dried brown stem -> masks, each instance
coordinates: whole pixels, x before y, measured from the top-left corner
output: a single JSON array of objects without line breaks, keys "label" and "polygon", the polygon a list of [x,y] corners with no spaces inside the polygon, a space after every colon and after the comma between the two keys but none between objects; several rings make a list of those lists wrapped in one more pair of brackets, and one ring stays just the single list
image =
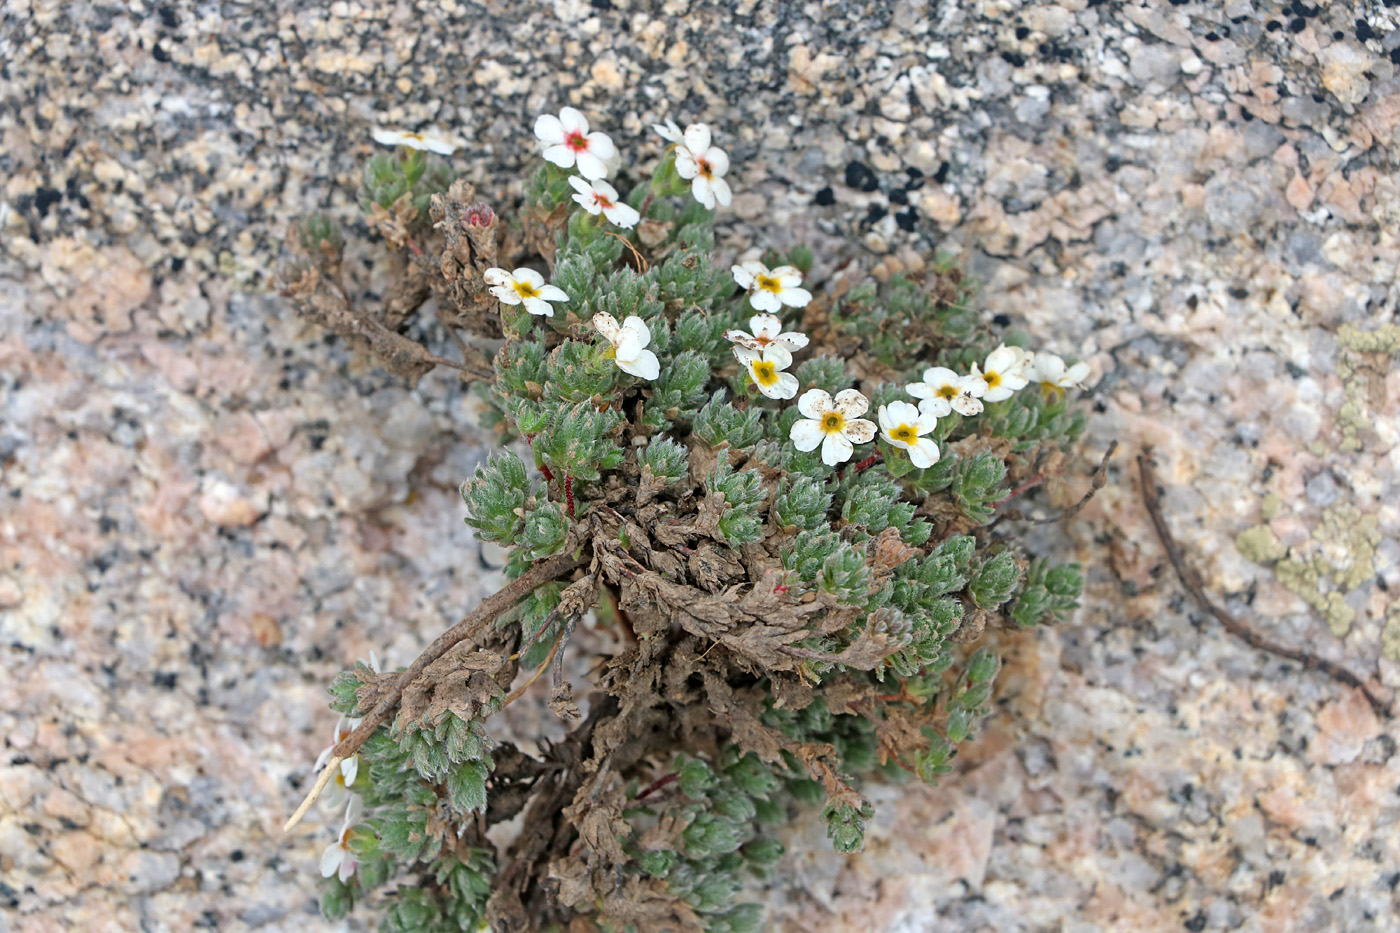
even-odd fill
[{"label": "dried brown stem", "polygon": [[[399,674],[392,691],[385,695],[348,736],[336,745],[332,751],[333,758],[341,762],[355,754],[373,732],[389,718],[396,708],[405,689],[431,664],[460,642],[475,636],[499,616],[541,585],[561,577],[586,563],[585,559],[569,554],[565,554],[542,561],[495,593],[485,599],[478,607],[436,639],[409,667]],[[283,830],[291,830],[324,788],[325,781],[319,781]]]},{"label": "dried brown stem", "polygon": [[1226,630],[1255,649],[1294,661],[1304,668],[1318,670],[1345,686],[1360,690],[1378,716],[1390,717],[1390,704],[1375,693],[1370,686],[1341,665],[1303,650],[1290,648],[1269,640],[1213,603],[1205,593],[1203,580],[1198,571],[1187,563],[1165,520],[1161,503],[1161,493],[1150,454],[1144,451],[1138,455],[1141,491],[1146,508],[1169,560],[1187,592],[1202,610],[1217,619]]}]

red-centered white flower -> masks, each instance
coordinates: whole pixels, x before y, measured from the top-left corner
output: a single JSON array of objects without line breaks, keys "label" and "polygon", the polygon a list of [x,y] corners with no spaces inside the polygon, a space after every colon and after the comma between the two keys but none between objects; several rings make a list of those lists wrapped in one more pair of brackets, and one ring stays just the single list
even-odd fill
[{"label": "red-centered white flower", "polygon": [[911,396],[921,399],[918,410],[932,414],[936,418],[946,417],[950,412],[955,411],[965,416],[977,415],[983,411],[983,404],[980,400],[989,388],[984,379],[977,375],[961,375],[946,367],[931,367],[925,370],[921,381],[907,385],[906,390]]},{"label": "red-centered white flower", "polygon": [[599,180],[588,181],[577,176],[570,176],[569,181],[577,193],[573,197],[588,213],[595,216],[601,214],[610,222],[619,227],[630,229],[641,219],[637,210],[619,200],[618,191],[605,181]]},{"label": "red-centered white flower", "polygon": [[639,378],[654,380],[659,376],[659,362],[654,353],[646,348],[650,341],[649,328],[641,318],[636,316],[628,316],[621,326],[611,314],[600,312],[593,316],[592,325],[612,346],[608,352],[621,370]]},{"label": "red-centered white flower", "polygon": [[675,161],[676,170],[680,177],[692,181],[692,195],[707,208],[714,209],[717,202],[724,207],[731,203],[732,191],[724,178],[729,168],[729,157],[723,150],[712,145],[710,128],[704,124],[692,124],[687,126],[677,146]]},{"label": "red-centered white flower", "polygon": [[791,399],[796,395],[799,384],[795,376],[783,371],[791,365],[792,357],[786,349],[774,345],[764,352],[744,346],[735,346],[732,351],[748,371],[754,383],[763,395],[776,399]]},{"label": "red-centered white flower", "polygon": [[372,138],[379,144],[394,146],[406,146],[413,149],[429,151],[443,155],[450,155],[465,144],[460,138],[434,132],[407,132],[377,127],[372,130]]},{"label": "red-centered white flower", "polygon": [[764,313],[751,317],[749,322],[752,334],[734,328],[725,332],[724,337],[738,346],[761,352],[767,352],[773,350],[783,350],[789,355],[808,346],[809,339],[805,334],[798,332],[782,332],[783,325],[781,319],[773,315]]},{"label": "red-centered white flower", "polygon": [[797,421],[791,428],[790,437],[799,451],[810,451],[822,446],[822,461],[830,467],[849,460],[853,452],[853,445],[867,443],[874,439],[877,429],[875,423],[859,418],[868,410],[868,399],[855,389],[842,390],[834,399],[822,389],[810,389],[798,401],[798,409],[806,419]]},{"label": "red-centered white flower", "polygon": [[1039,352],[1034,354],[1031,364],[1026,371],[1026,375],[1031,382],[1039,383],[1043,391],[1048,394],[1071,387],[1082,388],[1090,373],[1089,365],[1083,361],[1067,368],[1062,358],[1050,353]]},{"label": "red-centered white flower", "polygon": [[785,265],[770,270],[761,262],[752,261],[732,266],[731,271],[737,284],[749,291],[750,303],[754,309],[766,312],[775,312],[785,305],[792,307],[804,307],[811,301],[812,295],[808,290],[801,288],[802,273],[794,267]]},{"label": "red-centered white flower", "polygon": [[558,117],[547,114],[539,116],[535,122],[534,133],[544,147],[543,154],[545,159],[562,168],[577,167],[580,174],[589,179],[604,179],[608,173],[608,163],[618,156],[616,148],[609,135],[601,132],[589,132],[588,121],[581,112],[572,107],[563,107]]},{"label": "red-centered white flower", "polygon": [[911,461],[916,468],[926,469],[939,460],[940,454],[937,444],[933,440],[920,436],[932,432],[937,422],[937,417],[906,402],[897,401],[879,407],[878,418],[884,439],[893,446],[907,450]]},{"label": "red-centered white flower", "polygon": [[512,273],[500,268],[489,268],[482,277],[491,286],[490,291],[502,304],[515,305],[522,304],[530,314],[553,317],[553,309],[549,302],[562,302],[570,300],[568,295],[556,286],[546,284],[542,275],[533,269],[518,268]]},{"label": "red-centered white flower", "polygon": [[982,378],[988,387],[982,398],[987,402],[996,402],[1010,398],[1013,393],[1027,385],[1028,381],[1024,371],[1028,362],[1029,354],[1019,348],[1008,347],[1003,344],[989,354],[982,368],[974,364],[972,374]]},{"label": "red-centered white flower", "polygon": [[357,861],[349,845],[350,834],[361,818],[363,811],[363,804],[358,796],[352,796],[347,808],[342,826],[336,840],[324,850],[320,864],[321,875],[327,878],[337,875],[342,883],[347,883],[354,874],[357,866]]}]

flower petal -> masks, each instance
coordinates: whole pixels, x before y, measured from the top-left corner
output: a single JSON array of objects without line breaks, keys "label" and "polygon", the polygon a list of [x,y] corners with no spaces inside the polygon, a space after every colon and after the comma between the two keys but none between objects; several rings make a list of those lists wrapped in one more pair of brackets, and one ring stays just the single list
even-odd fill
[{"label": "flower petal", "polygon": [[711,140],[711,133],[709,127],[702,123],[687,125],[683,136],[685,148],[697,157],[701,156],[710,148]]},{"label": "flower petal", "polygon": [[750,327],[755,337],[771,340],[777,337],[781,331],[782,325],[781,319],[773,315],[764,313],[752,316],[750,320]]},{"label": "flower petal", "polygon": [[882,436],[885,442],[896,448],[903,449],[908,449],[909,445],[906,441],[895,438],[890,432],[890,429],[883,429]]},{"label": "flower petal", "polygon": [[489,289],[490,293],[498,299],[501,303],[509,305],[517,305],[521,303],[521,298],[511,285],[503,285],[501,286],[493,287]]},{"label": "flower petal", "polygon": [[652,129],[665,140],[672,143],[677,143],[683,138],[682,132],[673,119],[668,118],[664,124],[653,124]]},{"label": "flower petal", "polygon": [[750,304],[754,309],[765,312],[773,312],[781,309],[782,303],[778,295],[770,291],[759,290],[750,293]]},{"label": "flower petal", "polygon": [[[981,413],[984,409],[982,401],[970,394],[964,393],[955,398],[950,404],[945,400],[940,400],[951,409],[965,416],[974,416]],[[945,411],[939,414],[940,418],[949,413]]]},{"label": "flower petal", "polygon": [[359,757],[356,753],[340,763],[340,770],[347,787],[353,785],[358,774]]},{"label": "flower petal", "polygon": [[808,336],[800,332],[786,332],[779,335],[776,339],[778,343],[783,345],[789,350],[794,352],[805,348],[809,342]]},{"label": "flower petal", "polygon": [[720,148],[711,146],[704,150],[703,159],[709,163],[711,171],[715,176],[721,177],[726,174],[730,166],[730,161],[726,152]]},{"label": "flower petal", "polygon": [[565,137],[564,128],[559,118],[548,113],[537,117],[534,127],[534,135],[541,141],[548,145],[562,144]]},{"label": "flower petal", "polygon": [[561,289],[556,286],[547,284],[540,287],[537,296],[547,301],[570,301],[569,296]]},{"label": "flower petal", "polygon": [[348,883],[355,871],[357,863],[352,854],[347,851],[339,867],[338,875],[339,879],[342,883]]},{"label": "flower petal", "polygon": [[699,174],[699,166],[690,150],[681,145],[675,152],[675,165],[678,175],[683,179],[693,179]]},{"label": "flower petal", "polygon": [[579,176],[568,176],[568,183],[578,192],[592,198],[595,192],[595,185],[590,183]]},{"label": "flower petal", "polygon": [[571,168],[575,162],[575,151],[567,146],[560,144],[550,146],[543,151],[542,155],[548,161],[562,168]]},{"label": "flower petal", "polygon": [[864,419],[846,420],[842,433],[849,441],[858,444],[868,443],[876,437],[877,429],[875,423]]},{"label": "flower petal", "polygon": [[811,301],[812,297],[811,293],[805,289],[793,287],[784,287],[779,293],[779,297],[782,303],[792,307],[804,307]]},{"label": "flower petal", "polygon": [[559,121],[565,134],[570,135],[575,133],[585,136],[589,134],[589,124],[587,118],[576,108],[567,106],[561,109],[559,116]]},{"label": "flower petal", "polygon": [[746,332],[732,328],[724,333],[724,337],[731,342],[757,351],[760,347],[759,342],[751,335]]},{"label": "flower petal", "polygon": [[754,269],[755,265],[762,269],[761,263],[750,262],[731,266],[731,272],[737,284],[744,289],[749,289],[754,285],[758,271]]},{"label": "flower petal", "polygon": [[797,394],[799,383],[795,376],[789,373],[783,372],[778,374],[778,383],[769,389],[768,395],[773,398],[786,400],[792,398]]},{"label": "flower petal", "polygon": [[920,438],[915,442],[908,445],[909,457],[914,466],[921,469],[926,469],[932,466],[939,458],[940,454],[936,443],[927,438]]},{"label": "flower petal", "polygon": [[950,384],[956,384],[961,377],[954,371],[945,367],[929,367],[924,372],[922,381],[935,388]]},{"label": "flower petal", "polygon": [[[599,205],[596,195],[591,192],[586,194],[582,193],[573,195],[573,199],[588,213],[595,216],[601,213],[603,209]],[[579,176],[570,176],[571,180]]]},{"label": "flower petal", "polygon": [[624,361],[620,357],[617,361],[619,368],[632,375],[649,380],[655,380],[659,375],[659,361],[653,352],[649,350],[642,350],[635,359]]},{"label": "flower petal", "polygon": [[731,349],[734,355],[742,365],[747,366],[758,361],[762,358],[762,354],[758,349],[745,345],[736,345]]},{"label": "flower petal", "polygon": [[951,404],[948,400],[939,396],[926,397],[919,403],[919,412],[938,418],[947,416],[955,408],[955,403]]},{"label": "flower petal", "polygon": [[545,280],[542,274],[536,270],[526,267],[522,267],[514,270],[512,274],[515,281],[528,285],[532,288],[538,289],[545,284]]},{"label": "flower petal", "polygon": [[824,414],[833,409],[833,402],[831,396],[824,390],[817,388],[813,388],[804,393],[798,401],[799,412],[806,417],[812,419],[820,419]]},{"label": "flower petal", "polygon": [[507,270],[500,268],[494,267],[487,270],[483,273],[483,279],[489,285],[508,285],[511,281],[511,275]]},{"label": "flower petal", "polygon": [[801,451],[810,451],[821,445],[826,435],[816,420],[804,419],[794,423],[790,430],[790,439],[794,442],[794,446]]},{"label": "flower petal", "polygon": [[620,366],[623,362],[635,360],[642,352],[645,346],[640,340],[636,332],[624,325],[615,344],[615,357]]},{"label": "flower petal", "polygon": [[975,398],[981,398],[989,388],[988,384],[977,370],[975,363],[973,373],[959,378],[956,383],[958,388]]},{"label": "flower petal", "polygon": [[732,199],[732,192],[730,187],[726,180],[720,177],[714,177],[710,183],[713,193],[714,198],[720,206],[730,206]]},{"label": "flower petal", "polygon": [[[895,426],[899,424],[912,424],[918,419],[919,415],[918,409],[912,404],[902,401],[896,401],[880,407],[882,412],[888,411],[892,420],[890,426]],[[882,415],[881,425],[885,424]]]},{"label": "flower petal", "polygon": [[938,416],[918,408],[915,412],[915,418],[912,423],[916,430],[917,434],[922,435],[930,433],[936,428],[938,420]]},{"label": "flower petal", "polygon": [[323,852],[320,862],[320,872],[322,876],[328,878],[337,873],[342,863],[345,852],[337,841],[328,846]]},{"label": "flower petal", "polygon": [[905,385],[905,389],[906,393],[915,398],[924,399],[931,399],[936,397],[936,390],[934,386],[924,382],[916,382]]},{"label": "flower petal", "polygon": [[763,350],[763,355],[766,360],[773,362],[778,370],[784,370],[791,366],[792,362],[792,357],[790,352],[783,346],[776,344],[771,344]]},{"label": "flower petal", "polygon": [[371,132],[372,139],[377,143],[384,145],[396,146],[403,143],[407,134],[400,131],[377,127],[374,127]]},{"label": "flower petal", "polygon": [[822,446],[822,460],[829,466],[834,466],[840,463],[848,461],[851,457],[853,452],[853,447],[850,441],[840,434],[825,434]]},{"label": "flower petal", "polygon": [[708,209],[714,210],[716,203],[716,196],[709,181],[702,176],[696,175],[692,181],[692,193],[696,200]]},{"label": "flower petal", "polygon": [[800,286],[802,279],[802,273],[796,268],[790,265],[782,265],[771,270],[770,274],[774,277],[778,279],[780,284],[786,286]]},{"label": "flower petal", "polygon": [[606,161],[612,159],[617,153],[616,146],[608,134],[601,132],[587,133],[588,151],[602,160]]},{"label": "flower petal", "polygon": [[1090,374],[1090,365],[1086,362],[1081,362],[1075,364],[1069,368],[1064,377],[1068,385],[1075,386],[1081,386],[1088,378]]},{"label": "flower petal", "polygon": [[597,312],[591,319],[592,326],[611,344],[615,344],[619,334],[620,328],[617,321],[609,312]]},{"label": "flower petal", "polygon": [[608,169],[604,160],[590,151],[581,151],[576,154],[577,167],[580,174],[589,179],[601,179],[606,177]]},{"label": "flower petal", "polygon": [[641,217],[640,213],[629,205],[616,202],[613,206],[603,209],[604,216],[613,224],[624,229],[631,229],[640,221]]},{"label": "flower petal", "polygon": [[649,345],[651,337],[649,329],[644,320],[637,316],[631,315],[626,318],[623,323],[623,329],[632,331],[636,334],[641,346],[644,347]]},{"label": "flower petal", "polygon": [[869,404],[868,399],[856,389],[844,389],[835,396],[834,407],[848,419],[858,418],[868,410]]},{"label": "flower petal", "polygon": [[525,308],[530,314],[539,316],[552,317],[554,312],[552,306],[546,301],[538,297],[523,298],[523,304]]}]

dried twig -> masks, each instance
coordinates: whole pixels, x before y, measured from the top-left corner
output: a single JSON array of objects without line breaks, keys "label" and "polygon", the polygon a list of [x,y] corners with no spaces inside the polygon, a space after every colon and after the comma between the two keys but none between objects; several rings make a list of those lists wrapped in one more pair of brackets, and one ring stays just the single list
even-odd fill
[{"label": "dried twig", "polygon": [[[487,598],[471,613],[436,639],[409,667],[399,674],[391,692],[384,696],[351,733],[334,747],[332,761],[336,764],[354,755],[378,726],[386,722],[397,706],[404,691],[428,666],[457,644],[476,635],[500,615],[538,587],[570,572],[586,563],[585,559],[565,553],[541,562]],[[284,827],[287,832],[298,823],[329,781],[329,767]]]},{"label": "dried twig", "polygon": [[1377,695],[1365,682],[1341,665],[1303,650],[1290,648],[1269,640],[1213,603],[1205,593],[1203,580],[1198,571],[1186,563],[1180,548],[1171,534],[1164,517],[1158,482],[1150,455],[1144,451],[1138,455],[1141,489],[1145,505],[1168,558],[1187,592],[1203,611],[1215,617],[1226,630],[1256,649],[1294,661],[1307,669],[1317,669],[1341,684],[1362,691],[1377,716],[1390,717],[1390,704]]}]

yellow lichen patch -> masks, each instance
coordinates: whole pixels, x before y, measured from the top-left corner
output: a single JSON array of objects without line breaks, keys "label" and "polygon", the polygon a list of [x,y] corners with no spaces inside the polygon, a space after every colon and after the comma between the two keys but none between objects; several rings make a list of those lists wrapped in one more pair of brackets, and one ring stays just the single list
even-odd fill
[{"label": "yellow lichen patch", "polygon": [[1377,516],[1363,514],[1354,506],[1343,502],[1325,511],[1312,539],[1300,548],[1290,550],[1281,543],[1267,525],[1254,526],[1238,534],[1234,542],[1240,553],[1256,563],[1275,563],[1275,573],[1279,581],[1323,616],[1334,634],[1341,637],[1349,633],[1357,613],[1346,601],[1346,596],[1369,580],[1375,574],[1375,560],[1380,534]]},{"label": "yellow lichen patch", "polygon": [[1278,561],[1287,556],[1289,550],[1278,539],[1267,525],[1258,525],[1239,532],[1234,541],[1239,552],[1252,561],[1263,564]]},{"label": "yellow lichen patch", "polygon": [[1340,351],[1337,362],[1337,373],[1345,386],[1346,400],[1338,411],[1337,421],[1342,433],[1339,448],[1344,451],[1358,451],[1366,446],[1360,434],[1374,430],[1367,415],[1367,409],[1377,407],[1383,403],[1385,377],[1389,367],[1389,357],[1400,350],[1400,325],[1386,323],[1369,331],[1349,322],[1338,329],[1337,338]]},{"label": "yellow lichen patch", "polygon": [[1387,618],[1386,624],[1381,637],[1383,657],[1393,660],[1400,661],[1400,603],[1392,606]]}]

